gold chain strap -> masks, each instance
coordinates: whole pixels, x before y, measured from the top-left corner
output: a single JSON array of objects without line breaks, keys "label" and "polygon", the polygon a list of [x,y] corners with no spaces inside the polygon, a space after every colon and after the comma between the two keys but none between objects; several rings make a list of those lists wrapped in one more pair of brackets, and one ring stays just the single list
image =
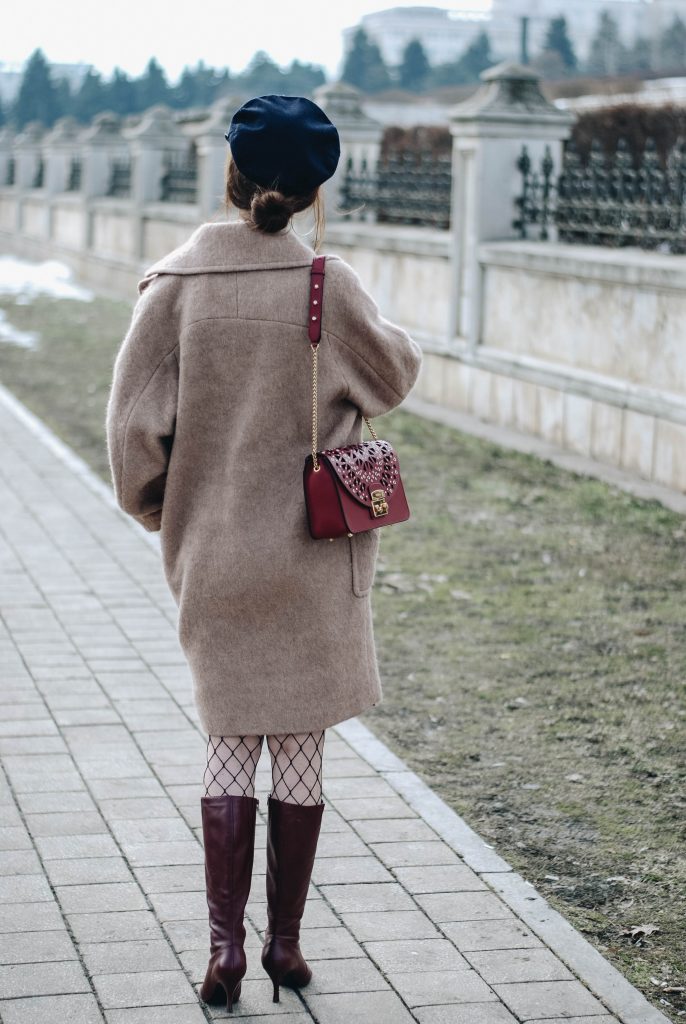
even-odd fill
[{"label": "gold chain strap", "polygon": [[314,472],[318,472],[320,468],[317,459],[317,414],[318,410],[317,403],[317,379],[318,357],[318,344],[311,344],[312,356],[312,455]]},{"label": "gold chain strap", "polygon": [[[320,468],[317,457],[318,410],[318,390],[317,386],[318,380],[318,343],[311,344],[312,356],[312,448],[313,468],[316,473]],[[374,440],[377,442],[378,438],[368,418],[364,415],[363,418]]]}]

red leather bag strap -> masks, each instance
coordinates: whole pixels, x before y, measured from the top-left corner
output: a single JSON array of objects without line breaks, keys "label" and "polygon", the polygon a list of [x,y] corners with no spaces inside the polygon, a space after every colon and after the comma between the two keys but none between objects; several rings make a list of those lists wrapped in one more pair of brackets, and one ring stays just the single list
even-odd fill
[{"label": "red leather bag strap", "polygon": [[310,341],[314,347],[319,343],[321,336],[321,329],[325,272],[325,256],[315,256],[311,268],[310,299],[308,311],[308,333]]},{"label": "red leather bag strap", "polygon": [[[317,398],[318,362],[318,345],[321,338],[321,330],[323,307],[323,299],[325,272],[325,256],[316,256],[312,262],[311,270],[310,297],[308,311],[308,335],[311,343],[312,365],[312,457],[315,473],[319,470],[317,447],[318,413]],[[375,442],[379,440],[368,418],[363,417]]]}]

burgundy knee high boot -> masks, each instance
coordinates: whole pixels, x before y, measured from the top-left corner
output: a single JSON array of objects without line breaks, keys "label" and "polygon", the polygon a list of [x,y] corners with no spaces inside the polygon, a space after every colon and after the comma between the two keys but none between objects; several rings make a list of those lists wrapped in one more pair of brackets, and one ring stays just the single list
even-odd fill
[{"label": "burgundy knee high boot", "polygon": [[231,1012],[233,1002],[239,998],[242,979],[246,972],[244,911],[249,896],[254,855],[256,812],[259,801],[253,797],[226,794],[218,796],[201,797],[201,805],[205,863],[206,890],[209,913],[210,935],[210,958],[205,978],[200,991],[200,998],[207,1003],[223,1002],[226,997],[227,1010]]},{"label": "burgundy knee high boot", "polygon": [[267,923],[261,960],[274,985],[273,1002],[279,1002],[279,984],[289,987],[303,987],[310,981],[312,973],[300,950],[299,942],[300,926],[316,852],[324,804],[302,805],[276,800],[269,794],[268,799],[267,859],[266,880],[267,904]]}]

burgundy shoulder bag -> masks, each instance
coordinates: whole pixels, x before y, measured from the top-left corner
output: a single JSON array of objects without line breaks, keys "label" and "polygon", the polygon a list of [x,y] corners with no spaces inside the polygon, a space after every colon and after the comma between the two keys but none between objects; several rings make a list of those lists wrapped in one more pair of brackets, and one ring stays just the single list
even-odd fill
[{"label": "burgundy shoulder bag", "polygon": [[410,514],[401,478],[397,454],[389,442],[378,438],[367,417],[363,417],[374,440],[317,451],[317,389],[318,347],[321,335],[325,270],[325,255],[313,259],[311,273],[308,333],[312,351],[312,451],[305,461],[303,476],[305,498],[310,535],[317,539],[347,536],[407,520]]}]

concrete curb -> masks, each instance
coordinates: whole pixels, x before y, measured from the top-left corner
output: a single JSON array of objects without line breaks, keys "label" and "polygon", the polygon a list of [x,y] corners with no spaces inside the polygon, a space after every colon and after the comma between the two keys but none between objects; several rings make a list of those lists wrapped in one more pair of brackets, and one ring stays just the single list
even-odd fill
[{"label": "concrete curb", "polygon": [[[358,719],[354,718],[333,726],[334,731],[385,780],[416,812],[482,879],[504,902],[624,1024],[670,1024],[669,1020],[639,992],[524,879],[468,826],[461,818]],[[82,459],[4,386],[0,383],[0,401],[63,463],[91,490],[160,553],[159,535],[150,533],[124,513],[119,507],[112,491]]]}]

